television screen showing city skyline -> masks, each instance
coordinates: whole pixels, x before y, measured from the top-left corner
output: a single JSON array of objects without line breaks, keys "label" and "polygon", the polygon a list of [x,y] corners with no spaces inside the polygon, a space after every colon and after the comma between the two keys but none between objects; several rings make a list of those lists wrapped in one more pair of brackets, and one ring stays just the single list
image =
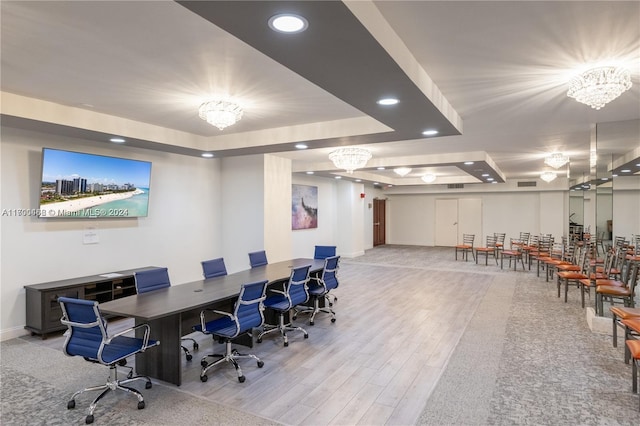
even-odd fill
[{"label": "television screen showing city skyline", "polygon": [[43,148],[42,161],[42,172],[39,213],[40,217],[86,218],[111,217],[145,217],[148,213],[148,202],[151,172],[151,162],[47,148]]}]

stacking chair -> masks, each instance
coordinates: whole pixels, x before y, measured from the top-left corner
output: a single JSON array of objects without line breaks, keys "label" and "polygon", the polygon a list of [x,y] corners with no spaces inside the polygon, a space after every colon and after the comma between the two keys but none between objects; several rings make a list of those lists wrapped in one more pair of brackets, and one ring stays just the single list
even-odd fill
[{"label": "stacking chair", "polygon": [[[171,285],[167,268],[156,268],[147,270],[135,272],[134,276],[135,278],[135,285],[137,293],[141,294],[170,287]],[[186,346],[182,345],[181,347],[184,352],[187,361],[192,361],[192,355]],[[192,342],[193,350],[197,350],[199,347],[198,343],[193,338],[183,338],[182,341],[188,341]]]},{"label": "stacking chair", "polygon": [[[64,353],[68,356],[79,356],[92,363],[98,363],[109,367],[110,373],[106,383],[102,385],[91,387],[75,392],[67,404],[68,409],[76,408],[75,398],[82,393],[88,391],[102,391],[89,406],[89,412],[85,419],[86,424],[93,423],[95,410],[99,401],[110,391],[120,390],[136,396],[138,400],[138,409],[145,409],[145,402],[143,396],[139,391],[126,385],[139,379],[145,381],[145,388],[149,390],[152,386],[151,380],[145,376],[134,375],[132,367],[125,379],[119,380],[117,376],[117,365],[125,366],[127,358],[159,344],[159,341],[149,339],[150,328],[148,324],[141,324],[110,336],[107,331],[107,323],[100,313],[98,302],[64,297],[58,298],[63,314],[61,322],[68,327],[63,348]],[[128,337],[124,334],[137,332],[141,334],[142,338]]]},{"label": "stacking chair", "polygon": [[491,254],[494,258],[497,266],[498,262],[497,257],[496,236],[486,236],[486,247],[476,247],[475,252],[475,256],[476,264],[478,264],[478,259],[480,255],[485,255],[485,265],[488,265],[488,256]]},{"label": "stacking chair", "polygon": [[[638,394],[638,369],[640,366],[640,340],[630,339],[625,341],[628,352],[629,351],[632,362],[632,391],[634,394]],[[639,411],[640,409],[640,403],[639,405]]]},{"label": "stacking chair", "polygon": [[[194,330],[208,335],[212,335],[225,343],[226,349],[224,354],[213,354],[204,356],[201,361],[202,368],[200,378],[205,383],[208,379],[207,373],[210,369],[224,362],[228,362],[235,367],[239,382],[243,383],[245,379],[237,360],[245,358],[253,358],[261,369],[265,363],[253,354],[242,354],[231,347],[233,339],[245,333],[252,334],[253,327],[260,327],[264,322],[263,309],[267,280],[242,285],[237,303],[235,303],[234,314],[211,309],[203,310],[200,315],[201,319],[201,324],[194,327]],[[206,322],[206,312],[212,312],[223,317]],[[208,357],[219,358],[210,364],[206,361]]]},{"label": "stacking chair", "polygon": [[512,248],[509,250],[501,250],[500,261],[500,266],[502,270],[505,257],[509,259],[509,268],[511,267],[511,263],[513,259],[514,265],[514,272],[517,268],[517,262],[520,261],[524,270],[525,270],[524,259],[524,253],[521,246],[516,245],[514,248],[512,243]]},{"label": "stacking chair", "polygon": [[335,313],[330,307],[320,307],[320,300],[325,299],[329,302],[330,297],[329,292],[339,286],[337,275],[339,264],[339,256],[325,258],[325,263],[322,271],[320,277],[311,277],[309,283],[308,290],[310,299],[313,301],[313,307],[295,308],[297,312],[311,312],[309,324],[313,326],[316,314],[320,312],[328,313],[332,316],[331,321],[333,324],[336,320]]},{"label": "stacking chair", "polygon": [[262,251],[258,251],[249,253],[249,257],[251,268],[267,265],[268,263],[266,255],[266,253],[263,249]]},{"label": "stacking chair", "polygon": [[495,243],[497,251],[499,252],[504,249],[504,244],[506,236],[506,233],[494,233],[494,235],[496,239],[496,243]]},{"label": "stacking chair", "polygon": [[632,262],[627,262],[627,266],[623,268],[623,276],[627,278],[624,286],[612,285],[597,285],[595,294],[596,296],[597,312],[603,313],[603,302],[606,298],[612,305],[616,302],[622,302],[625,307],[635,307],[635,288],[637,284],[640,266],[640,262],[630,263]]},{"label": "stacking chair", "polygon": [[511,239],[511,248],[513,248],[513,246],[524,246],[529,245],[530,236],[530,232],[520,232],[519,237],[516,239]]},{"label": "stacking chair", "polygon": [[617,328],[619,327],[624,329],[625,327],[622,321],[629,319],[640,319],[640,308],[621,307],[617,306],[611,306],[610,311],[612,315],[612,341],[613,347],[617,347],[617,335],[618,337]]},{"label": "stacking chair", "polygon": [[315,246],[314,255],[314,259],[325,259],[329,257],[336,256],[336,246],[325,246],[317,245]]},{"label": "stacking chair", "polygon": [[555,266],[558,270],[556,274],[557,276],[557,283],[558,297],[560,297],[561,286],[564,282],[564,302],[566,303],[568,299],[568,292],[569,284],[573,283],[576,287],[580,287],[580,280],[588,278],[589,259],[588,256],[590,245],[586,243],[581,247],[579,249],[579,254],[576,263],[571,265],[561,264]]},{"label": "stacking chair", "polygon": [[227,275],[226,267],[223,258],[218,258],[210,260],[200,262],[202,263],[203,274],[205,279],[223,276]]},{"label": "stacking chair", "polygon": [[458,260],[458,252],[462,252],[462,257],[466,262],[468,259],[468,254],[470,251],[475,261],[475,255],[473,247],[475,236],[474,234],[463,234],[463,243],[455,246],[455,259]]},{"label": "stacking chair", "polygon": [[264,336],[272,332],[279,331],[284,340],[284,347],[288,346],[288,340],[287,331],[300,331],[304,333],[304,339],[308,338],[308,332],[301,327],[294,327],[290,323],[285,323],[285,315],[291,311],[295,306],[307,302],[309,297],[307,287],[309,279],[309,275],[310,265],[292,269],[289,281],[285,282],[283,291],[275,290],[270,290],[275,294],[266,298],[264,306],[277,312],[279,321],[278,325],[264,325],[264,329],[257,338],[257,342],[261,343]]}]

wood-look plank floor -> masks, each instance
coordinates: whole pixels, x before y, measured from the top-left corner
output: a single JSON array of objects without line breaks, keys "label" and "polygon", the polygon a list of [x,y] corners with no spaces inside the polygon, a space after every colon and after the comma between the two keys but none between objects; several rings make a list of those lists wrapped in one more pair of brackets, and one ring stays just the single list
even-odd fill
[{"label": "wood-look plank floor", "polygon": [[[339,299],[334,306],[337,316],[337,323],[331,323],[328,315],[318,314],[314,327],[307,324],[308,315],[301,315],[295,323],[306,328],[309,333],[308,340],[295,331],[289,335],[289,346],[284,348],[279,334],[266,335],[263,342],[251,348],[238,347],[239,352],[253,352],[265,362],[264,368],[259,369],[252,360],[241,361],[241,367],[246,377],[246,383],[239,384],[233,367],[225,365],[209,371],[207,383],[199,380],[201,357],[208,353],[223,351],[224,345],[214,344],[208,336],[193,334],[201,346],[190,363],[183,360],[183,384],[178,390],[285,424],[343,425],[348,424],[381,425],[415,424],[467,325],[491,283],[494,275],[476,271],[453,271],[430,269],[426,267],[397,267],[350,262],[345,259],[340,268],[340,286],[335,292]],[[45,340],[47,346],[62,348],[62,337]],[[126,327],[131,320],[120,320],[113,327]]]}]

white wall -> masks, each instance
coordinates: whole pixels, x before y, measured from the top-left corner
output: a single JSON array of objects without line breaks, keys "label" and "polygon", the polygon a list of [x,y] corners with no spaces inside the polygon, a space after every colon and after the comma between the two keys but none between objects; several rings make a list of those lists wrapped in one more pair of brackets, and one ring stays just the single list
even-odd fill
[{"label": "white wall", "polygon": [[[1,258],[0,291],[2,302],[0,317],[1,340],[25,333],[25,298],[24,285],[109,272],[150,265],[168,267],[173,285],[198,279],[202,276],[200,261],[222,255],[220,202],[221,184],[219,160],[203,159],[133,148],[127,146],[93,142],[14,129],[3,127],[1,146],[1,209],[37,208],[40,184],[41,164],[41,151],[43,147],[78,151],[143,160],[152,162],[149,214],[147,218],[113,219],[42,219],[31,217],[1,216]],[[99,244],[83,245],[83,232],[88,227],[95,227],[99,237]]]},{"label": "white wall", "polygon": [[640,234],[640,176],[631,176],[620,178],[614,178],[613,201],[613,236],[622,236],[630,240],[632,234],[635,235]]}]

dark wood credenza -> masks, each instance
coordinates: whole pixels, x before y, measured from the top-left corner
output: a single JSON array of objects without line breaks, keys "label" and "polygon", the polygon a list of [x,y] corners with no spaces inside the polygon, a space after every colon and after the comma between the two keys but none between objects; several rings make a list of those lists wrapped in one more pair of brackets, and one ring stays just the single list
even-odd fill
[{"label": "dark wood credenza", "polygon": [[[150,266],[134,269],[55,281],[25,286],[26,292],[26,323],[25,328],[33,334],[41,335],[44,340],[47,334],[66,329],[61,323],[62,312],[57,298],[61,296],[97,301],[101,303],[136,294],[134,272],[156,268]],[[119,276],[108,276],[115,273]]]}]

